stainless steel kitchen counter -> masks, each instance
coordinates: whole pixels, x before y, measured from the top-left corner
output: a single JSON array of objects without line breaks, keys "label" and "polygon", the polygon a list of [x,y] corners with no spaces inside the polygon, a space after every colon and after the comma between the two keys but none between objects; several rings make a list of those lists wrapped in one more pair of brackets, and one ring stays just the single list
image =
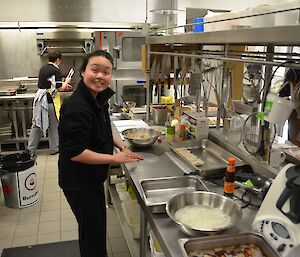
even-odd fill
[{"label": "stainless steel kitchen counter", "polygon": [[[178,242],[178,238],[186,238],[187,236],[181,232],[174,222],[169,218],[167,214],[152,214],[145,204],[141,196],[142,194],[139,182],[144,179],[151,178],[173,176],[179,176],[184,175],[184,171],[188,173],[193,170],[188,170],[189,168],[177,159],[170,150],[168,145],[163,143],[156,143],[152,148],[141,151],[145,158],[145,160],[135,163],[130,163],[123,165],[124,170],[135,192],[143,214],[141,218],[141,228],[140,257],[145,256],[146,242],[146,227],[145,220],[149,223],[157,238],[164,252],[165,256],[170,257],[181,257],[183,256],[180,250]],[[242,219],[237,226],[227,231],[226,233],[234,233],[242,231],[247,231],[251,230],[251,223],[258,209],[246,207],[248,208],[243,209],[243,215]],[[223,188],[209,182],[205,182],[209,189],[211,191],[223,194]]]},{"label": "stainless steel kitchen counter", "polygon": [[[35,93],[21,93],[19,94],[18,94],[10,96],[0,96],[0,101],[3,100],[22,100],[31,99],[33,100],[35,96]],[[60,93],[63,98],[66,98],[72,94],[74,92],[60,92]]]},{"label": "stainless steel kitchen counter", "polygon": [[0,96],[0,100],[18,100],[22,99],[22,100],[26,99],[24,100],[29,99],[34,99],[35,95],[35,93],[21,93],[23,94],[18,94],[10,96]]}]

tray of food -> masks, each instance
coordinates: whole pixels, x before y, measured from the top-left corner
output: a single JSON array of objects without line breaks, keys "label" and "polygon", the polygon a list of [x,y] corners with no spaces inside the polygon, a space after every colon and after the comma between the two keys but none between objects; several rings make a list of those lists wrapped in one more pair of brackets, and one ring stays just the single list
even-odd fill
[{"label": "tray of food", "polygon": [[201,191],[207,191],[207,187],[203,183],[199,177],[195,176],[180,176],[178,177],[168,177],[147,179],[140,181],[140,185],[142,190],[142,195],[145,203],[149,208],[152,213],[166,213],[165,206],[169,199],[176,195],[180,193],[188,192]]},{"label": "tray of food", "polygon": [[179,244],[184,257],[219,257],[228,256],[251,257],[279,257],[278,253],[274,250],[270,244],[262,236],[252,232],[244,232],[246,233],[230,234],[213,236],[193,238],[187,239],[179,239]]},{"label": "tray of food", "polygon": [[204,177],[208,177],[220,175],[223,175],[226,170],[227,166],[227,159],[230,157],[236,157],[236,167],[241,167],[246,165],[246,163],[226,150],[209,140],[208,140],[205,148],[202,147],[200,140],[186,140],[188,141],[176,142],[171,145],[171,149],[179,159],[194,170],[198,172],[200,176]]}]

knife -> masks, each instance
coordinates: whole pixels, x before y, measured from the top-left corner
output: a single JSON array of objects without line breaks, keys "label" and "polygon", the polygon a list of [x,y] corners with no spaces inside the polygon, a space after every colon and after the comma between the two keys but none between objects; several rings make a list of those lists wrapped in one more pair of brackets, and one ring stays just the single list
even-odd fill
[{"label": "knife", "polygon": [[67,76],[67,78],[72,78],[73,74],[75,73],[74,68],[71,68]]}]

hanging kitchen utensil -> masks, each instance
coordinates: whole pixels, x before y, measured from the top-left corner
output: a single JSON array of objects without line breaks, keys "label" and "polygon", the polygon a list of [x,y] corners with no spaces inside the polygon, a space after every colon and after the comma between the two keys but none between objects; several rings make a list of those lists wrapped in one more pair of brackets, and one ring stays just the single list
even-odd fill
[{"label": "hanging kitchen utensil", "polygon": [[165,81],[166,71],[166,67],[167,57],[169,56],[165,55],[162,57],[161,66],[160,80],[161,86],[161,96],[164,96],[164,87]]},{"label": "hanging kitchen utensil", "polygon": [[154,81],[155,80],[155,76],[157,63],[156,58],[154,58],[153,61],[150,71],[150,72],[149,76],[151,81]]},{"label": "hanging kitchen utensil", "polygon": [[183,59],[182,68],[182,80],[181,85],[182,83],[181,97],[185,97],[186,95],[186,89],[188,85],[187,75],[190,71],[191,63],[191,58],[185,58]]},{"label": "hanging kitchen utensil", "polygon": [[[150,69],[149,77],[150,83],[151,92],[153,92],[154,83],[155,79],[156,67],[156,58],[154,58],[152,64],[151,68]],[[151,94],[152,96],[152,93]]]},{"label": "hanging kitchen utensil", "polygon": [[[276,128],[274,124],[270,125],[271,126],[267,129],[261,129],[263,126],[264,120],[260,118],[260,112],[256,112],[247,117],[247,118],[244,123],[243,128],[243,144],[245,148],[250,154],[255,155],[259,154],[258,150],[260,150],[262,144],[261,141],[263,137],[264,143],[263,141],[264,149],[270,148],[275,138],[276,132]],[[264,135],[261,134],[264,133]]]},{"label": "hanging kitchen utensil", "polygon": [[162,57],[160,71],[162,75],[162,77],[165,77],[166,71],[166,67],[167,57],[168,57],[167,55],[163,55]]},{"label": "hanging kitchen utensil", "polygon": [[222,87],[220,99],[220,104],[218,108],[217,119],[217,128],[219,128],[219,123],[220,125],[221,117],[224,121],[226,114],[226,108],[228,104],[229,99],[231,92],[231,72],[227,70],[226,69],[222,82]]},{"label": "hanging kitchen utensil", "polygon": [[69,71],[69,72],[67,76],[67,78],[72,78],[72,77],[74,74],[75,73],[74,68],[71,68]]},{"label": "hanging kitchen utensil", "polygon": [[191,72],[190,75],[190,82],[188,91],[190,95],[196,95],[196,92],[200,89],[201,85],[201,73],[197,72],[198,73],[194,72]]},{"label": "hanging kitchen utensil", "polygon": [[174,80],[174,98],[175,100],[178,99],[178,90],[179,80],[180,68],[177,68],[175,73]]},{"label": "hanging kitchen utensil", "polygon": [[260,91],[259,85],[256,85],[252,83],[251,84],[245,83],[243,85],[243,95],[242,97],[245,103],[253,103],[259,99]]},{"label": "hanging kitchen utensil", "polygon": [[154,78],[155,90],[154,96],[158,96],[158,103],[159,101],[159,85],[160,69],[160,63],[161,62],[157,61],[156,66]]},{"label": "hanging kitchen utensil", "polygon": [[167,77],[168,89],[172,88],[171,87],[171,80],[170,73],[172,72],[171,61],[171,56],[167,56],[166,63],[165,73]]},{"label": "hanging kitchen utensil", "polygon": [[180,66],[181,68],[179,76],[180,76],[180,98],[183,98],[184,96],[184,92],[185,78],[188,71],[187,68],[187,59],[186,57],[182,57],[180,60]]},{"label": "hanging kitchen utensil", "polygon": [[229,112],[226,112],[225,118],[223,121],[223,132],[225,139],[227,142],[237,146],[238,145],[240,144],[243,138],[243,127],[244,121],[242,117],[238,114],[232,111],[227,111]]}]

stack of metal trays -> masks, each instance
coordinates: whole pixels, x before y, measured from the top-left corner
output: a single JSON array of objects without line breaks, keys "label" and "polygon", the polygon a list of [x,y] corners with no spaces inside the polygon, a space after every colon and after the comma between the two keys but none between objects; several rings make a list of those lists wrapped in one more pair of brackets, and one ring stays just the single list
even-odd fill
[{"label": "stack of metal trays", "polygon": [[169,199],[176,195],[180,193],[188,192],[201,191],[208,191],[207,187],[203,183],[199,177],[195,176],[183,176],[179,177],[165,177],[159,178],[147,179],[140,181],[140,185],[142,190],[142,195],[145,203],[149,208],[152,213],[166,213],[165,206]]}]

